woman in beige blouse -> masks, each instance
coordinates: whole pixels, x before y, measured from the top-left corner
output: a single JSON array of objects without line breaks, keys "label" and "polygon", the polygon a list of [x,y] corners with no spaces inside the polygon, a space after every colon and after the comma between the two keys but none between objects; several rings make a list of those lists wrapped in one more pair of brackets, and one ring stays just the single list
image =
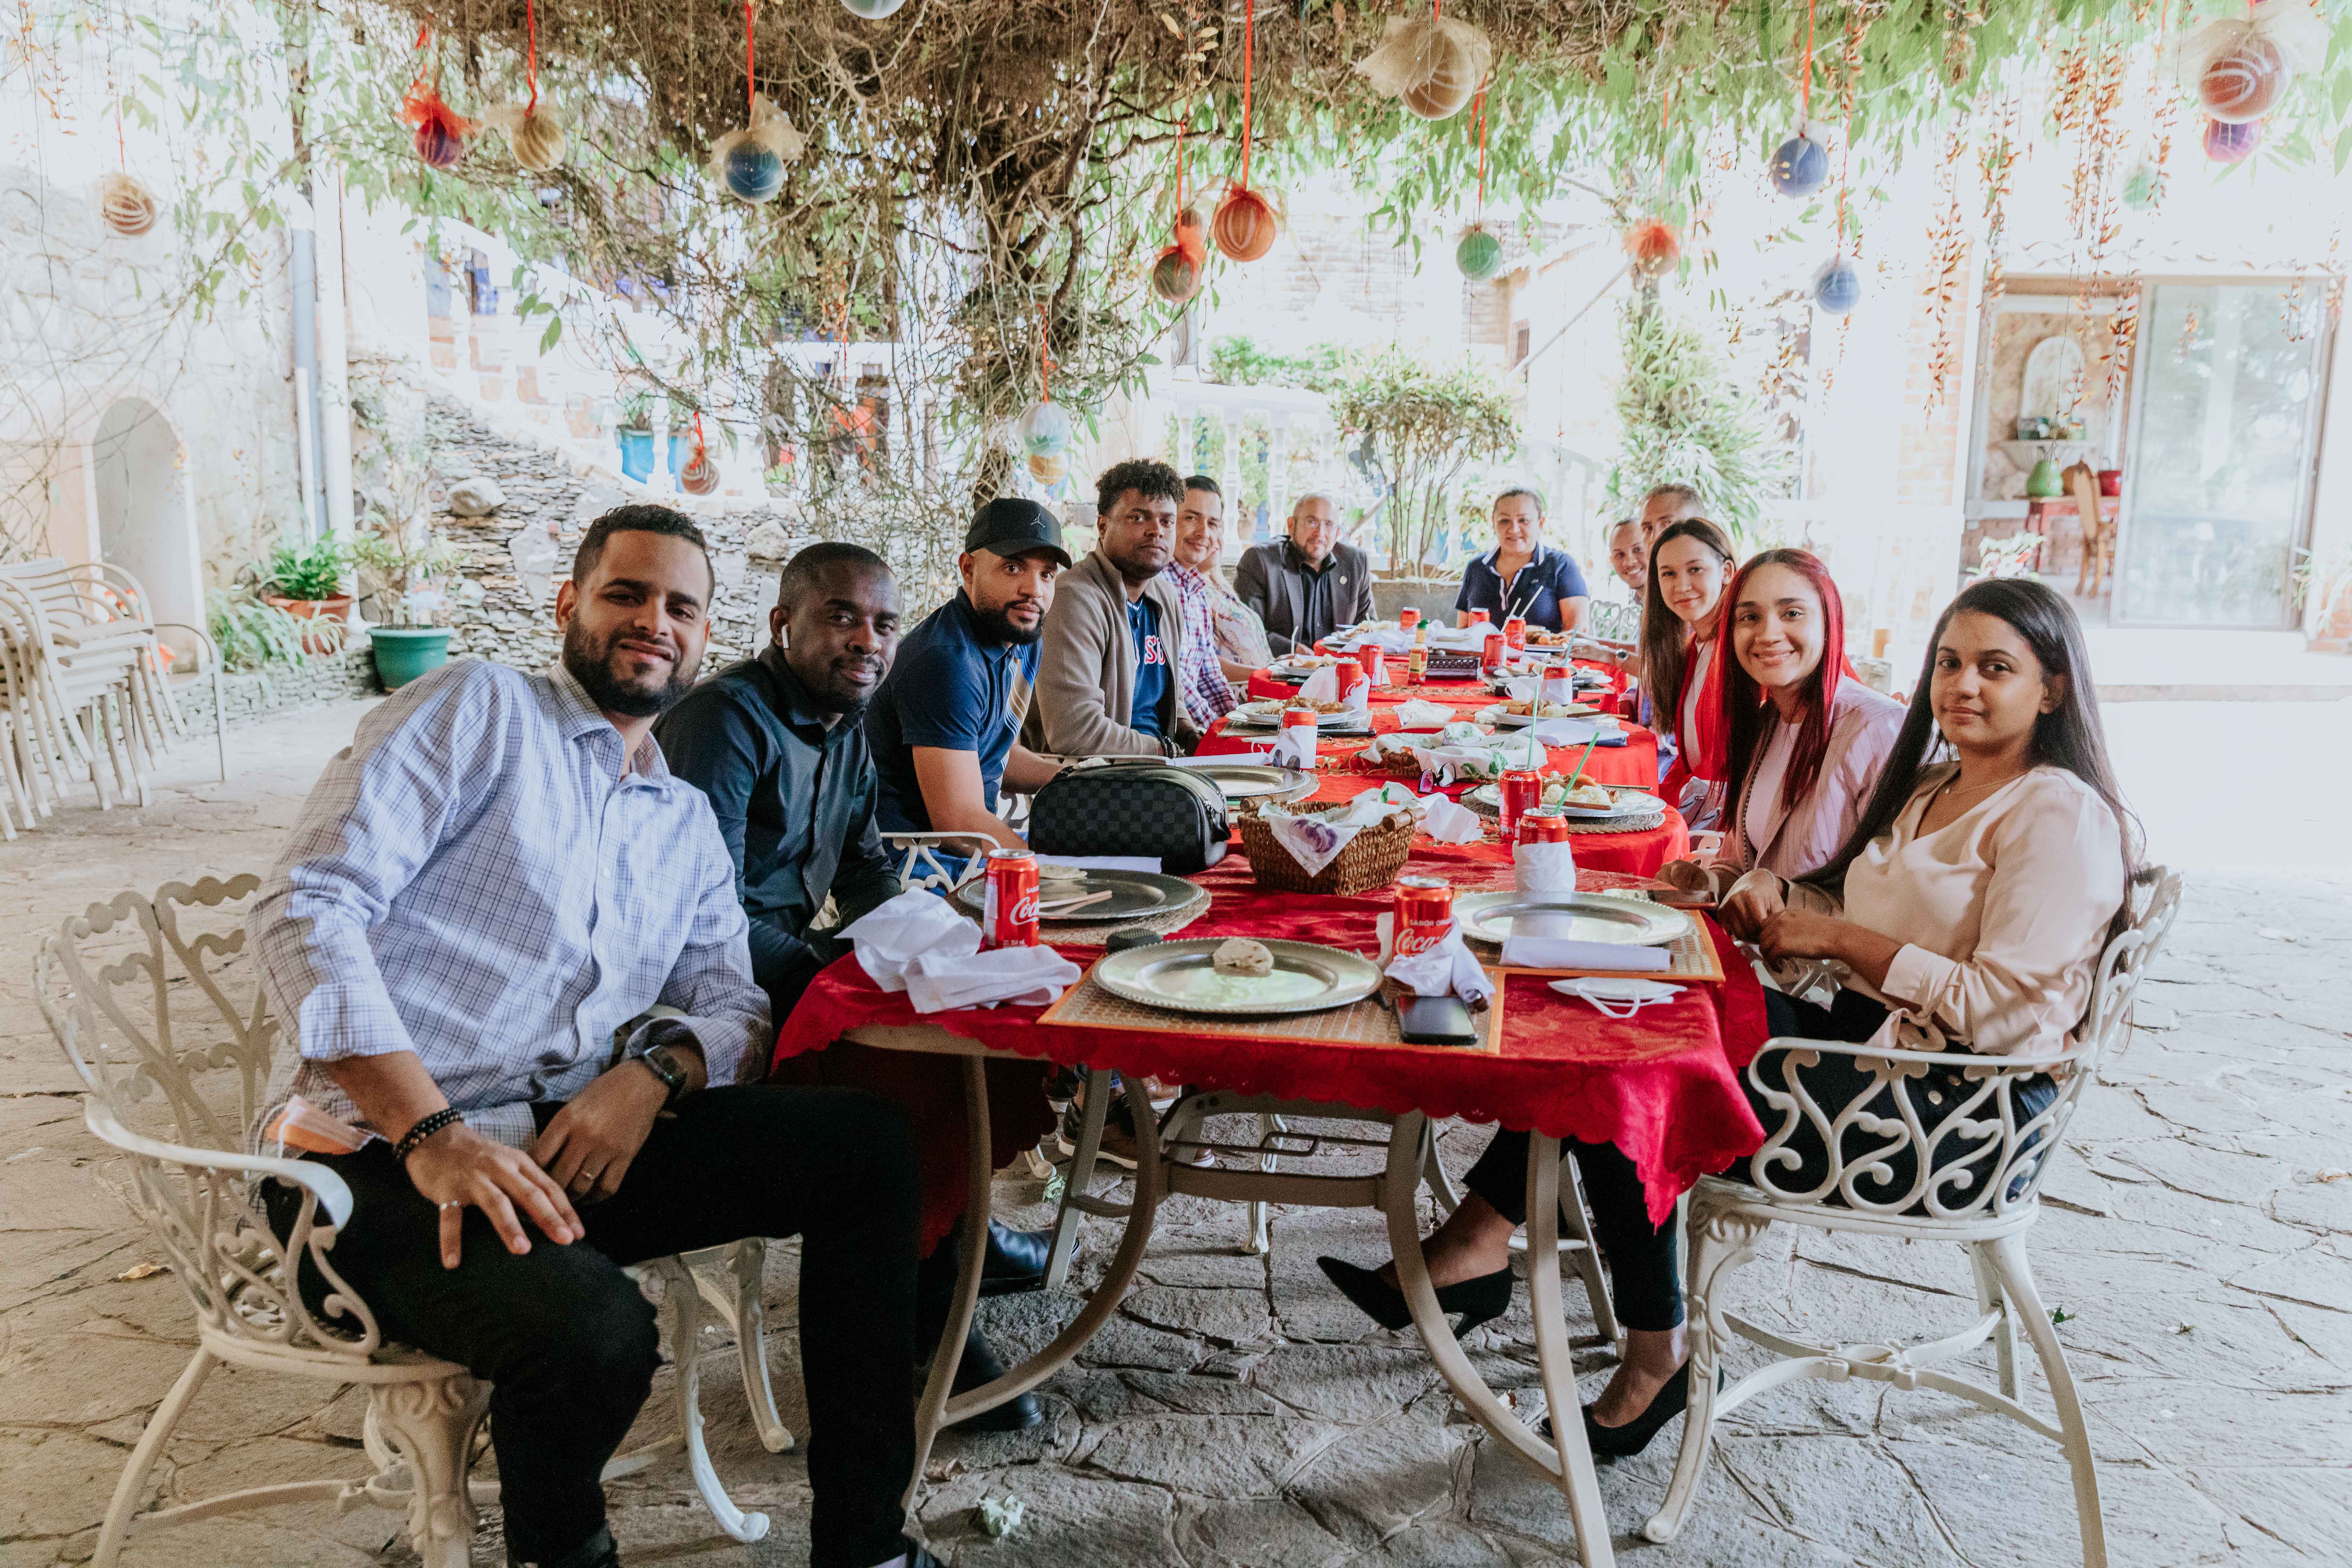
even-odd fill
[{"label": "woman in beige blouse", "polygon": [[[1928,662],[1880,781],[1852,835],[1824,867],[1793,881],[1762,868],[1741,879],[1723,910],[1724,924],[1775,959],[1835,959],[1846,975],[1830,1007],[1767,991],[1772,1037],[1866,1042],[1899,1014],[1936,1026],[1957,1050],[1998,1055],[2055,1050],[2086,1013],[2098,953],[2122,921],[2134,851],[2105,750],[2079,626],[2063,598],[2038,581],[1980,581],[1958,595],[1936,626]],[[1603,1394],[1583,1415],[1596,1455],[1638,1453],[1686,1402],[1685,1345],[1672,1225],[1650,1226],[1637,1181],[1619,1181],[1580,1144],[1575,1150],[1629,1338],[1624,1357]],[[1433,1281],[1474,1301],[1496,1272],[1507,1292],[1508,1239],[1518,1217],[1502,1196],[1502,1171],[1524,1172],[1526,1134],[1500,1131],[1466,1182],[1472,1193],[1426,1245]],[[1791,1068],[1822,1107],[1843,1108],[1872,1083],[1847,1058],[1822,1057],[1813,1068]],[[1957,1067],[1905,1081],[1925,1123],[1960,1091]],[[1393,1284],[1379,1275],[1325,1268],[1358,1304],[1380,1316]],[[2037,1116],[2056,1093],[2047,1077],[2021,1082],[2011,1092],[2019,1118]],[[1791,1188],[1812,1184],[1827,1167],[1822,1148],[1787,1145],[1804,1163],[1782,1178]],[[1907,1151],[1888,1158],[1887,1194],[1906,1191],[1916,1171]],[[1897,1115],[1889,1091],[1874,1112]],[[1949,759],[1928,760],[1939,735]]]}]

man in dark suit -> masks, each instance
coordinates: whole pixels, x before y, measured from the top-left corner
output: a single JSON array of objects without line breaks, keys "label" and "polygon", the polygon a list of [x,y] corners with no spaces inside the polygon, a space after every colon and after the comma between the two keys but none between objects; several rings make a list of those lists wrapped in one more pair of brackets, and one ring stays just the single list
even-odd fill
[{"label": "man in dark suit", "polygon": [[1234,593],[1263,621],[1270,646],[1277,655],[1311,652],[1316,642],[1335,630],[1371,618],[1373,612],[1372,574],[1367,558],[1360,549],[1339,542],[1336,503],[1329,495],[1309,491],[1294,503],[1286,540],[1255,546],[1244,552],[1235,571]]}]

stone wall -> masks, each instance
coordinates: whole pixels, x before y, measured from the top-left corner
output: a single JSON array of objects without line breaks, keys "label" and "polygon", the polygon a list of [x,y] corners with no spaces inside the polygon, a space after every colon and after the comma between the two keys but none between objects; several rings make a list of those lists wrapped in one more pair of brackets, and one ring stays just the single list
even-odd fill
[{"label": "stone wall", "polygon": [[[302,667],[273,666],[265,670],[224,674],[219,699],[232,727],[268,713],[324,702],[382,694],[383,689],[375,675],[372,650],[362,646],[331,657],[312,657]],[[209,736],[214,729],[214,689],[210,678],[197,677],[175,683],[173,695],[194,736]]]}]

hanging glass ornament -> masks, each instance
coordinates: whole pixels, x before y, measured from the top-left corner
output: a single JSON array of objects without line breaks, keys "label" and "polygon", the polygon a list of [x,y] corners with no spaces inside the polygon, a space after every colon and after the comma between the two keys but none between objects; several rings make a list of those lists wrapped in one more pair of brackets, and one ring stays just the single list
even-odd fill
[{"label": "hanging glass ornament", "polygon": [[1817,269],[1812,281],[1811,292],[1815,306],[1826,314],[1843,317],[1860,302],[1864,287],[1856,269],[1841,253]]},{"label": "hanging glass ornament", "polygon": [[1810,122],[1788,139],[1775,152],[1767,171],[1770,181],[1780,194],[1791,199],[1803,199],[1817,194],[1828,182],[1832,170],[1825,127]]},{"label": "hanging glass ornament", "polygon": [[1180,305],[1189,302],[1198,292],[1202,279],[1201,258],[1194,256],[1180,245],[1171,245],[1160,251],[1155,260],[1150,274],[1151,286],[1156,295],[1169,303]]},{"label": "hanging glass ornament", "polygon": [[2121,197],[2126,206],[2138,210],[2150,210],[2159,203],[2164,193],[2166,181],[2163,173],[2144,159],[2126,178]]},{"label": "hanging glass ornament", "polygon": [[2209,120],[2202,134],[2203,150],[2210,160],[2225,164],[2234,164],[2250,157],[2263,141],[2263,126],[2260,121],[2239,122]]},{"label": "hanging glass ornament", "polygon": [[845,6],[851,13],[865,20],[878,21],[889,17],[901,8],[905,0],[841,0]]},{"label": "hanging glass ornament", "polygon": [[550,108],[525,103],[505,103],[491,108],[483,115],[483,121],[506,132],[513,157],[520,167],[533,173],[549,173],[562,164],[567,150],[568,135],[563,120]]},{"label": "hanging glass ornament", "polygon": [[1271,203],[1260,193],[1238,184],[1232,186],[1215,211],[1213,226],[1218,249],[1233,260],[1244,264],[1265,257],[1279,235],[1280,224]]},{"label": "hanging glass ornament", "polygon": [[420,78],[404,100],[400,118],[414,128],[413,145],[417,155],[425,164],[439,171],[454,167],[464,156],[466,139],[474,130],[473,123],[458,115],[442,100],[436,85],[429,85]]},{"label": "hanging glass ornament", "polygon": [[1500,239],[1484,226],[1473,226],[1463,235],[1457,244],[1455,254],[1457,268],[1464,277],[1473,282],[1484,282],[1491,279],[1501,270],[1503,249]]},{"label": "hanging glass ornament", "polygon": [[2273,109],[2298,74],[2308,75],[2325,65],[2329,39],[2328,26],[2310,5],[2293,0],[2271,0],[2250,7],[2248,14],[2210,20],[2182,37],[2175,64],[2179,80],[2194,93],[2209,118],[2227,124],[2256,121]]},{"label": "hanging glass ornament", "polygon": [[783,185],[787,164],[800,157],[805,139],[764,95],[754,95],[751,126],[723,134],[712,146],[709,162],[710,172],[732,195],[748,203],[763,203],[773,198]]},{"label": "hanging glass ornament", "polygon": [[1069,416],[1059,405],[1047,398],[1030,405],[1014,425],[1014,437],[1019,448],[1029,458],[1058,456],[1066,452],[1072,438],[1073,427]]},{"label": "hanging glass ornament", "polygon": [[715,492],[719,487],[719,473],[706,450],[698,446],[692,457],[679,475],[680,487],[688,493],[698,496],[707,496]]},{"label": "hanging glass ornament", "polygon": [[1373,53],[1354,66],[1380,95],[1399,100],[1413,115],[1432,121],[1450,119],[1466,107],[1492,69],[1493,45],[1480,28],[1454,18],[1433,16],[1415,19],[1389,17],[1382,41]]},{"label": "hanging glass ornament", "polygon": [[158,205],[141,182],[122,172],[105,176],[100,188],[100,213],[108,226],[127,238],[146,235],[153,226],[159,216]]},{"label": "hanging glass ornament", "polygon": [[1662,219],[1651,218],[1635,224],[1626,234],[1624,247],[1632,260],[1633,270],[1643,279],[1657,279],[1675,268],[1681,258],[1679,235],[1675,227]]}]

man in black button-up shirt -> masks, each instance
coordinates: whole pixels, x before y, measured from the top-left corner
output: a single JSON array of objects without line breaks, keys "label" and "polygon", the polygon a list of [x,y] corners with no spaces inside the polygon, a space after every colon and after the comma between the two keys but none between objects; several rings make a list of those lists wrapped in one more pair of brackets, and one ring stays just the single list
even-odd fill
[{"label": "man in black button-up shirt", "polygon": [[876,776],[859,713],[889,669],[901,627],[896,581],[880,557],[854,545],[826,542],[794,554],[782,574],[769,624],[775,640],[752,659],[731,665],[695,688],[659,721],[655,731],[671,771],[707,795],[737,868],[739,894],[749,918],[753,979],[768,993],[780,1026],[816,973],[848,948],[836,939],[807,929],[832,894],[845,925],[900,890],[875,821]]}]

